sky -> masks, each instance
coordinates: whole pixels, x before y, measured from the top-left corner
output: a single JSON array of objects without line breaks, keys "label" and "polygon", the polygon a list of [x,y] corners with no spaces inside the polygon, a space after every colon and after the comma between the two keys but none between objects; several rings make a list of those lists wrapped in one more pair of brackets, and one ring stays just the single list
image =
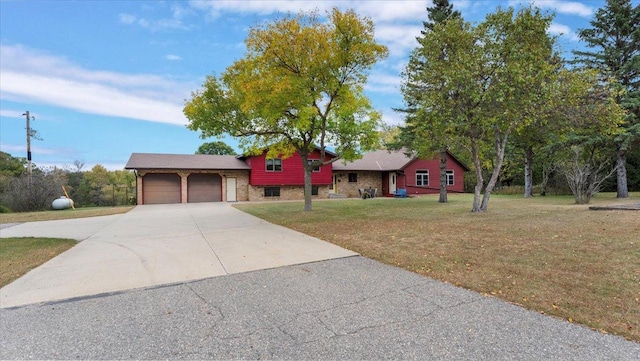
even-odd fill
[{"label": "sky", "polygon": [[[325,15],[331,8],[352,9],[374,21],[376,40],[389,48],[390,55],[371,70],[365,90],[374,107],[383,114],[383,121],[391,125],[402,124],[402,115],[392,110],[403,106],[400,75],[427,17],[426,7],[431,6],[431,0],[385,1],[328,0],[324,1],[182,1],[0,0],[0,150],[16,157],[26,157],[26,110],[35,118],[30,124],[42,140],[31,139],[32,162],[39,167],[61,167],[75,170],[74,162],[81,162],[85,171],[99,164],[111,170],[123,169],[132,152],[193,154],[202,143],[217,138],[201,139],[198,133],[186,128],[187,121],[182,110],[191,93],[200,88],[207,75],[219,74],[245,55],[244,41],[251,26],[278,19],[287,14],[316,10]],[[561,1],[557,0],[451,0],[467,21],[480,22],[499,7],[519,7],[533,4],[556,15],[549,32],[558,37],[558,48],[565,58],[571,58],[571,50],[583,47],[576,34],[579,29],[588,28],[596,10],[604,5],[604,0]],[[241,153],[237,140],[228,137],[221,139]]]}]

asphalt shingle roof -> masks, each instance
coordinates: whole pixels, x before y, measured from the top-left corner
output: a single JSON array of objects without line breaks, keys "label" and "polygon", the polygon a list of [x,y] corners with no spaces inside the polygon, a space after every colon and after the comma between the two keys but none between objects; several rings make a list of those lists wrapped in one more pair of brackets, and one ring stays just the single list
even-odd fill
[{"label": "asphalt shingle roof", "polygon": [[139,153],[133,153],[126,164],[125,169],[191,169],[202,170],[213,169],[236,170],[251,170],[250,166],[245,162],[237,158],[233,155],[227,155],[175,154]]},{"label": "asphalt shingle roof", "polygon": [[413,157],[407,157],[403,151],[397,151],[379,150],[373,152],[365,153],[362,158],[345,164],[341,161],[338,161],[333,164],[333,169],[337,171],[393,171],[402,169],[415,158]]}]

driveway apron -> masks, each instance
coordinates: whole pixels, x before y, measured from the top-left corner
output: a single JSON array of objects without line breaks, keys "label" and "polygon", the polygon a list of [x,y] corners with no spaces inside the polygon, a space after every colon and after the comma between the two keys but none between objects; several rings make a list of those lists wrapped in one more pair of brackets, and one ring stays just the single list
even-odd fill
[{"label": "driveway apron", "polygon": [[196,203],[192,204],[153,205],[139,206],[122,215],[59,221],[31,222],[3,229],[0,237],[24,237],[39,236],[73,238],[81,241],[78,245],[28,273],[14,282],[0,289],[0,307],[4,308],[42,302],[66,299],[152,286],[182,282],[230,274],[351,256],[355,253],[315,238],[261,220],[238,210],[227,203]]}]

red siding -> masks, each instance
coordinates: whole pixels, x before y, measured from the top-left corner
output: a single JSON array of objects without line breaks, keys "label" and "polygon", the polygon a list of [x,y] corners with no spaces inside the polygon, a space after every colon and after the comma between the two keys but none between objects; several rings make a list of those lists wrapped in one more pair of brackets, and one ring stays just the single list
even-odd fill
[{"label": "red siding", "polygon": [[[439,158],[427,160],[421,159],[417,159],[413,161],[402,170],[404,170],[407,193],[410,194],[430,194],[439,193],[439,176],[440,172],[439,163]],[[446,187],[449,192],[464,192],[464,172],[465,170],[461,164],[449,156],[447,157],[447,170],[454,170],[454,185]],[[429,170],[429,186],[416,186],[416,170]]]},{"label": "red siding", "polygon": [[396,188],[398,189],[402,188],[406,188],[406,175],[400,174],[398,174],[396,180],[397,180],[397,184]]},{"label": "red siding", "polygon": [[[282,171],[276,172],[266,171],[266,153],[258,156],[253,156],[247,159],[247,163],[251,166],[250,181],[250,185],[265,186],[304,185],[304,171],[302,161],[297,151],[290,157],[282,160]],[[321,166],[320,172],[312,172],[312,185],[327,185],[332,184],[332,164]],[[320,159],[320,151],[314,151],[309,157],[310,160],[315,159]]]}]

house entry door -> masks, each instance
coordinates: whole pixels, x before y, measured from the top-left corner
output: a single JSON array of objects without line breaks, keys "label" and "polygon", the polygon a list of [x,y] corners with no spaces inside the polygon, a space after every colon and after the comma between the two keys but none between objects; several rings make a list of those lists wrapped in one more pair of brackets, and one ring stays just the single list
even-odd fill
[{"label": "house entry door", "polygon": [[337,189],[338,183],[338,176],[334,174],[332,177],[332,183],[329,190],[329,193],[338,193],[338,187]]},{"label": "house entry door", "polygon": [[397,189],[396,186],[396,176],[397,176],[395,172],[391,172],[393,173],[389,173],[389,193],[391,194],[395,193]]},{"label": "house entry door", "polygon": [[226,179],[226,194],[227,202],[236,202],[237,200],[237,191],[236,184],[237,186],[236,178],[233,178],[229,177],[227,178]]}]

